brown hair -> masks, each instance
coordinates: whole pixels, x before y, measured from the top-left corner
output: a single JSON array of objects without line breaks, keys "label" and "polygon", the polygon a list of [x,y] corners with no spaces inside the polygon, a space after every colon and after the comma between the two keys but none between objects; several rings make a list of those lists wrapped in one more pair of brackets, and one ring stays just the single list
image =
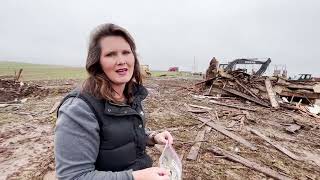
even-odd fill
[{"label": "brown hair", "polygon": [[135,60],[134,65],[134,69],[133,74],[130,80],[126,85],[124,91],[124,95],[128,100],[129,104],[132,102],[133,94],[133,89],[136,84],[141,85],[142,81],[140,73],[140,67],[136,52],[136,48],[135,43],[131,35],[123,28],[114,24],[102,24],[95,28],[91,33],[89,43],[88,53],[86,63],[86,69],[89,75],[89,76],[85,81],[83,85],[83,90],[87,92],[100,99],[104,99],[113,101],[117,102],[113,95],[115,92],[112,87],[111,84],[112,81],[108,78],[102,69],[100,62],[101,49],[100,44],[100,40],[105,37],[110,36],[118,36],[123,38],[127,41],[131,48]]}]

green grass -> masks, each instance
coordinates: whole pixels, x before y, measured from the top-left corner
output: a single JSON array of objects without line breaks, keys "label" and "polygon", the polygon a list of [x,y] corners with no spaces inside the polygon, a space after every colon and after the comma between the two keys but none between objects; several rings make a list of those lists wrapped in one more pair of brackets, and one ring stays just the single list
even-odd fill
[{"label": "green grass", "polygon": [[7,75],[14,75],[21,68],[23,69],[22,74],[22,78],[24,81],[33,80],[42,80],[63,79],[85,79],[87,76],[86,72],[84,67],[73,67],[54,65],[50,65],[34,64],[28,63],[12,62],[0,61],[0,76]]},{"label": "green grass", "polygon": [[171,77],[182,77],[191,76],[193,75],[189,72],[177,72],[161,71],[151,71],[151,76],[154,77],[168,76]]},{"label": "green grass", "polygon": [[[34,64],[28,63],[14,62],[0,61],[0,76],[7,75],[14,75],[21,68],[23,69],[22,74],[22,80],[26,81],[33,80],[40,80],[69,79],[85,79],[87,76],[87,74],[84,67],[71,67],[59,65],[54,65]],[[184,77],[193,76],[188,72],[179,72],[157,71],[151,71],[152,77],[159,77],[163,76],[170,77]]]}]

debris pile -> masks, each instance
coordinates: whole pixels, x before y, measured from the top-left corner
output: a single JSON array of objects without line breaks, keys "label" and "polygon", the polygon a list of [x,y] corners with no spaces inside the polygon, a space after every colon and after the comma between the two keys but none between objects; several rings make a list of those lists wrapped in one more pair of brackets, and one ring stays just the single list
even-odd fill
[{"label": "debris pile", "polygon": [[313,81],[292,81],[279,77],[256,76],[248,74],[242,70],[237,70],[224,72],[223,70],[219,69],[215,76],[207,79],[207,80],[197,83],[196,85],[202,87],[204,94],[208,96],[225,97],[235,96],[247,101],[252,102],[265,107],[281,108],[285,108],[299,111],[299,112],[308,114],[317,118],[317,113],[310,112],[309,107],[320,102],[320,83]]},{"label": "debris pile", "polygon": [[42,92],[43,90],[40,86],[36,85],[32,85],[25,83],[7,79],[8,80],[2,79],[0,79],[0,102],[8,102],[18,100],[25,97],[29,96],[33,94],[38,94]]}]

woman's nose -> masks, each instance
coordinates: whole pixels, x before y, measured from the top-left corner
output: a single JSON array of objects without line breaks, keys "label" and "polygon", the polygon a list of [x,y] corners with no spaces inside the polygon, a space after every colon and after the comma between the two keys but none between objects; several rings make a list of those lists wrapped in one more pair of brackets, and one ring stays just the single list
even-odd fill
[{"label": "woman's nose", "polygon": [[126,64],[126,61],[125,56],[121,55],[120,54],[117,58],[117,65],[121,65]]}]

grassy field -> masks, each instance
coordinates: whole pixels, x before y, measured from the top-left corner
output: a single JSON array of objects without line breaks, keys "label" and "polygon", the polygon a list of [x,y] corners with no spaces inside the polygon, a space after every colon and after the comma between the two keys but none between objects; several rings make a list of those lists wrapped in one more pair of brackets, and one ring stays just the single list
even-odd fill
[{"label": "grassy field", "polygon": [[191,76],[193,75],[189,72],[176,72],[160,71],[151,71],[152,77],[159,77],[163,76],[176,77],[184,77]]},{"label": "grassy field", "polygon": [[21,67],[23,70],[22,75],[22,79],[25,80],[41,80],[62,79],[85,79],[87,75],[85,69],[82,67],[72,67],[53,65],[32,64],[30,63],[10,62],[6,62],[2,61],[4,62],[0,62],[0,76],[5,75],[14,75]]},{"label": "grassy field", "polygon": [[[36,64],[26,63],[14,62],[0,61],[0,76],[9,75],[14,75],[21,68],[23,69],[22,76],[22,80],[26,81],[33,80],[43,80],[64,79],[85,79],[87,76],[87,74],[84,67],[72,67],[56,65],[48,65]],[[184,77],[193,76],[188,72],[179,72],[157,71],[151,71],[152,77],[159,77],[163,76],[170,77]]]}]

